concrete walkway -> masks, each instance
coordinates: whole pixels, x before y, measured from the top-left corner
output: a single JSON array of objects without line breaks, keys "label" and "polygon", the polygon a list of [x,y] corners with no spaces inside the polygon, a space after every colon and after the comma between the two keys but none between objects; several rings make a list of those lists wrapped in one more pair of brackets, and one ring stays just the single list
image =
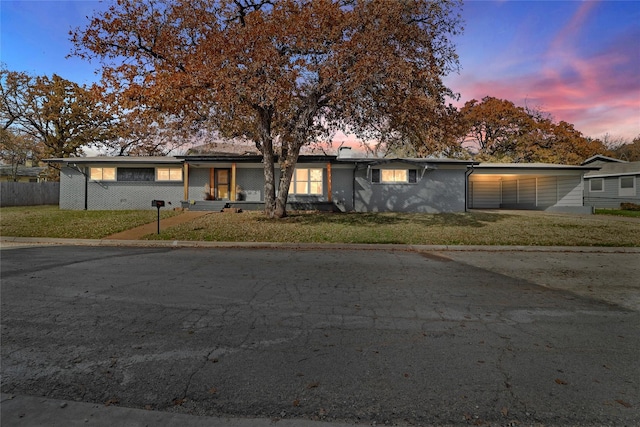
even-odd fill
[{"label": "concrete walkway", "polygon": [[[150,234],[157,234],[157,221],[154,222],[137,227],[105,237],[105,239],[112,240],[139,240],[144,236]],[[186,211],[181,214],[164,219],[161,220],[160,225],[160,230],[161,230],[181,224],[192,221],[195,219],[213,213],[206,211]]]}]

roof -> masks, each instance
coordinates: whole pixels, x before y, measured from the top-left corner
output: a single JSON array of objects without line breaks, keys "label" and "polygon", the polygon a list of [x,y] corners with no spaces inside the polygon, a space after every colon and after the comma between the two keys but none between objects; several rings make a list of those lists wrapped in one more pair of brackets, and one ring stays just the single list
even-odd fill
[{"label": "roof", "polygon": [[479,162],[471,160],[452,159],[442,158],[356,158],[344,157],[337,159],[339,162],[348,163],[365,163],[371,165],[376,165],[394,163],[406,163],[419,166],[424,166],[432,164],[444,164],[467,165],[478,165]]},{"label": "roof", "polygon": [[[186,163],[197,162],[203,163],[210,162],[238,162],[261,163],[263,159],[262,155],[241,155],[230,153],[218,153],[220,154],[200,155],[192,155],[176,156],[176,158],[188,162]],[[313,162],[326,162],[336,160],[336,155],[300,155],[298,158],[298,163]],[[278,161],[278,155],[275,156],[275,161]]]},{"label": "roof", "polygon": [[586,165],[595,162],[608,162],[623,163],[627,163],[623,160],[622,160],[598,154],[591,157],[585,160],[582,164],[582,165]]},{"label": "roof", "polygon": [[600,168],[599,166],[571,165],[543,163],[480,163],[475,169],[501,169],[524,170],[584,170],[582,171],[596,170]]},{"label": "roof", "polygon": [[585,178],[611,177],[612,176],[635,175],[640,175],[640,161],[636,162],[610,163],[602,164],[598,171],[592,171],[585,174]]},{"label": "roof", "polygon": [[[47,169],[46,167],[28,167],[20,165],[17,168],[17,172],[16,176],[25,177],[38,177],[41,173]],[[0,165],[0,176],[13,176],[13,166],[9,165]]]},{"label": "roof", "polygon": [[147,164],[151,163],[160,164],[181,164],[183,161],[175,157],[165,156],[96,156],[94,157],[81,157],[55,158],[45,159],[44,161],[48,163],[77,164],[97,164],[101,163],[106,164],[122,163],[133,164]]}]

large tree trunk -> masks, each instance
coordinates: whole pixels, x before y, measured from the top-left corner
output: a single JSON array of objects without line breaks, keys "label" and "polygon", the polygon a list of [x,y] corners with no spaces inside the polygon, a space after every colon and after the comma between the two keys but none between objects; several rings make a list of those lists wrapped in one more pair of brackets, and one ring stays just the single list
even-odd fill
[{"label": "large tree trunk", "polygon": [[263,166],[265,183],[264,186],[264,212],[267,217],[272,218],[275,216],[276,207],[275,188],[275,166],[274,168],[275,159],[272,142],[270,139],[267,141],[263,142],[262,148],[263,158]]},{"label": "large tree trunk", "polygon": [[259,115],[260,125],[260,144],[258,144],[263,156],[264,183],[264,212],[267,217],[272,218],[275,216],[276,207],[275,190],[275,167],[274,169],[275,158],[273,146],[273,138],[271,134],[272,109],[259,106],[255,108]]},{"label": "large tree trunk", "polygon": [[302,145],[295,143],[288,149],[283,149],[280,161],[280,175],[278,191],[278,195],[276,199],[275,210],[275,217],[282,218],[287,215],[286,207],[290,185],[300,151]]}]

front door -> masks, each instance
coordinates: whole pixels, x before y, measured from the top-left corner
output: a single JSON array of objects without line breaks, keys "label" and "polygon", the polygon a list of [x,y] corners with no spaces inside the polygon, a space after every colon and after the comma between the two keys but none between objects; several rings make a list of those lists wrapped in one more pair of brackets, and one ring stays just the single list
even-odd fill
[{"label": "front door", "polygon": [[231,178],[231,169],[215,169],[215,195],[216,199],[221,200],[230,200]]}]

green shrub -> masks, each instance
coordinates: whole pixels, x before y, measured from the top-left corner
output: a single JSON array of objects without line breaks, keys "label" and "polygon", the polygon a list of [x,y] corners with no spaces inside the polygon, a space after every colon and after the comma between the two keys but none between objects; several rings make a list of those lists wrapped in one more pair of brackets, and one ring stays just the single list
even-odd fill
[{"label": "green shrub", "polygon": [[640,204],[630,203],[621,203],[619,207],[623,210],[640,211]]}]

